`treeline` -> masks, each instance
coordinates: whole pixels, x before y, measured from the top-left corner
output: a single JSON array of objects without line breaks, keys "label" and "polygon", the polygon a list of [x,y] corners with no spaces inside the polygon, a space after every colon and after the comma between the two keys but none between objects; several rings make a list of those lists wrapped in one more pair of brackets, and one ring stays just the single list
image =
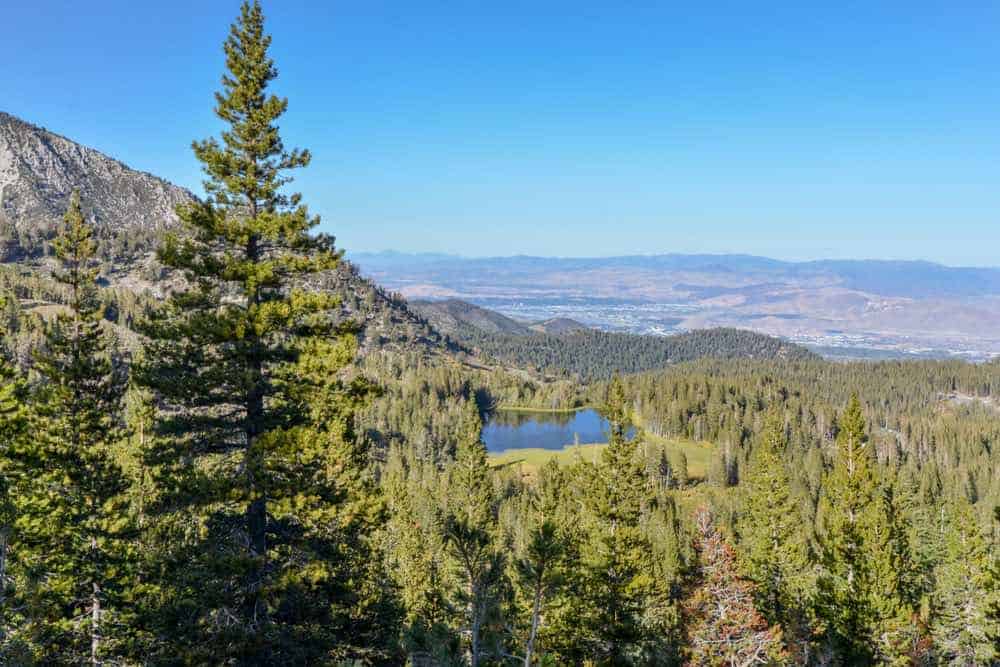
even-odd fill
[{"label": "treeline", "polygon": [[768,336],[744,330],[724,328],[702,330],[670,336],[647,336],[595,330],[581,330],[559,335],[538,333],[525,334],[491,334],[465,328],[458,342],[499,363],[521,368],[531,368],[542,374],[573,378],[585,382],[610,378],[614,374],[631,374],[665,367],[673,364],[706,357],[725,358],[788,359],[803,360],[817,358],[814,354],[799,346]]},{"label": "treeline", "polygon": [[667,371],[632,376],[623,379],[640,423],[653,434],[717,442],[715,459],[709,475],[713,481],[729,485],[737,484],[750,456],[754,437],[760,433],[766,410],[777,401],[786,406],[788,435],[802,484],[809,486],[811,497],[818,497],[819,469],[836,435],[835,412],[857,391],[870,428],[871,446],[880,461],[901,467],[910,476],[938,486],[946,477],[949,487],[963,489],[970,502],[986,501],[986,506],[1000,505],[1000,478],[997,474],[996,442],[1000,442],[1000,404],[996,400],[1000,386],[998,362],[977,365],[951,361],[857,363],[726,361],[705,360],[675,367]]}]

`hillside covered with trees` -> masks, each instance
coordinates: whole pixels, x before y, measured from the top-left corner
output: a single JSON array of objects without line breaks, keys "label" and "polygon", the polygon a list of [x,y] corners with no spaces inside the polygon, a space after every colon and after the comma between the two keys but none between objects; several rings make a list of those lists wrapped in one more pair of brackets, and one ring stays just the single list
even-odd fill
[{"label": "hillside covered with trees", "polygon": [[575,378],[586,382],[597,379],[608,379],[615,374],[629,374],[663,368],[672,364],[708,357],[722,358],[785,359],[803,360],[817,358],[813,353],[800,346],[772,337],[745,330],[721,328],[700,330],[669,336],[640,335],[587,329],[558,334],[531,332],[523,335],[497,334],[469,330],[457,338],[462,344],[481,353],[485,357],[496,362],[522,368],[530,368],[544,374]]},{"label": "hillside covered with trees", "polygon": [[[6,266],[0,275],[4,324],[0,386],[0,663],[15,665],[745,665],[992,665],[1000,657],[1000,365],[956,362],[832,363],[773,338],[725,328],[665,339],[596,332],[483,334],[474,340],[448,341],[397,298],[358,277],[297,195],[286,192],[292,174],[310,164],[310,152],[284,146],[278,125],[289,104],[269,91],[277,73],[260,3],[246,1],[225,42],[226,69],[214,110],[226,131],[193,145],[207,179],[205,196],[177,206],[178,226],[157,239],[157,261],[171,281],[159,294],[106,284],[99,245],[78,194],[71,197],[51,247],[49,271]],[[608,441],[595,457],[548,464],[530,476],[515,465],[493,466],[482,440],[483,418],[504,404],[553,409],[597,405],[609,424]],[[705,475],[694,475],[672,438],[709,443],[712,461]]]}]

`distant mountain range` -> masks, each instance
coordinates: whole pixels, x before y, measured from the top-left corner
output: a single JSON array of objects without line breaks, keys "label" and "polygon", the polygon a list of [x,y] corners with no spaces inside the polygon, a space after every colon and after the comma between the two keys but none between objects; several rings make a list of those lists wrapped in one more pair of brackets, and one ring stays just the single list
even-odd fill
[{"label": "distant mountain range", "polygon": [[[491,310],[534,332],[565,333],[584,327],[639,333],[665,334],[705,328],[734,327],[775,335],[839,356],[887,355],[891,356],[956,355],[977,359],[1000,353],[1000,268],[951,268],[927,262],[846,261],[787,262],[745,255],[666,255],[599,258],[464,258],[445,254],[422,255],[388,252],[349,256],[374,283],[414,300],[458,299]],[[170,279],[156,263],[152,252],[163,232],[179,224],[174,208],[194,195],[152,174],[137,171],[102,153],[0,111],[0,261],[47,271],[51,240],[74,188],[80,192],[85,215],[96,230],[107,285],[162,293]],[[427,331],[414,311],[347,267],[324,281],[344,293],[345,308],[364,320],[363,344],[405,344],[406,340],[423,340],[433,348],[440,347],[436,331]],[[436,324],[477,316],[467,308],[463,316],[439,312]]]},{"label": "distant mountain range", "polygon": [[467,258],[445,255],[411,255],[389,252],[351,255],[365,274],[407,297],[425,299],[460,299],[495,310],[522,322],[563,316],[602,329],[662,334],[708,327],[737,327],[785,337],[837,356],[961,356],[978,359],[1000,353],[1000,269],[949,267],[922,261],[845,260],[790,262],[746,255],[661,255],[591,258],[557,258],[527,257]]},{"label": "distant mountain range", "polygon": [[[427,276],[446,280],[473,271],[480,272],[499,271],[506,275],[514,274],[520,279],[553,272],[580,272],[610,270],[647,271],[661,273],[686,273],[740,276],[747,280],[767,278],[778,280],[793,278],[819,285],[833,284],[878,295],[918,298],[1000,296],[1000,267],[952,267],[926,261],[871,260],[823,260],[792,262],[750,255],[673,254],[575,258],[525,256],[471,258],[446,254],[415,254],[388,251],[376,253],[353,253],[351,257],[368,271],[422,271]],[[689,290],[697,290],[700,285],[686,285]]]}]

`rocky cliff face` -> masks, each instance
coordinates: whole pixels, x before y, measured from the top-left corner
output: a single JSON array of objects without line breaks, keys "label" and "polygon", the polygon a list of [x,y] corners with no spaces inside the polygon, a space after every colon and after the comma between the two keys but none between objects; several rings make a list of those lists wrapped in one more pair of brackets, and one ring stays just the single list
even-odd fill
[{"label": "rocky cliff face", "polygon": [[150,174],[136,171],[105,155],[0,111],[0,262],[42,255],[64,212],[73,189],[79,189],[85,214],[95,226],[101,247],[101,254],[107,258],[123,259],[145,253],[165,227],[177,223],[174,207],[192,196],[187,191]]},{"label": "rocky cliff face", "polygon": [[[191,193],[151,174],[136,171],[99,152],[0,111],[0,264],[12,264],[35,275],[46,278],[52,267],[52,259],[46,257],[48,242],[55,234],[74,189],[79,190],[85,215],[94,224],[102,258],[101,279],[105,285],[160,299],[183,279],[159,265],[152,252],[166,227],[180,224],[174,207],[194,197]],[[338,318],[352,320],[359,326],[358,335],[363,355],[373,351],[426,351],[437,354],[448,348],[443,338],[401,301],[362,277],[346,260],[336,271],[314,277],[309,283],[310,288],[334,292],[342,298]]]}]

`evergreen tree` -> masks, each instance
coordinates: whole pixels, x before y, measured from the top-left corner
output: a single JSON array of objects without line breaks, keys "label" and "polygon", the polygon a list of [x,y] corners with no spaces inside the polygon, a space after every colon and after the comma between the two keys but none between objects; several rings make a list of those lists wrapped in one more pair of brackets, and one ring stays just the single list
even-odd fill
[{"label": "evergreen tree", "polygon": [[612,664],[630,664],[638,661],[644,650],[643,641],[649,636],[644,625],[646,606],[656,589],[650,562],[651,547],[642,525],[643,514],[650,509],[643,463],[636,454],[637,441],[628,437],[631,419],[622,384],[617,378],[609,386],[604,412],[609,424],[608,445],[603,451],[600,464],[592,470],[593,480],[586,483],[584,502],[587,508],[587,535],[581,548],[581,560],[587,576],[588,618],[583,629],[591,634],[592,651],[599,660]]},{"label": "evergreen tree", "polygon": [[742,511],[738,525],[741,538],[739,546],[741,570],[756,585],[757,607],[769,622],[779,624],[786,628],[786,640],[794,641],[808,638],[796,635],[804,634],[810,597],[814,594],[812,564],[805,523],[796,500],[792,494],[790,480],[785,464],[787,443],[783,416],[776,408],[768,414],[764,427],[751,456],[749,468],[743,480]]},{"label": "evergreen tree", "polygon": [[419,660],[413,657],[424,655],[440,662],[448,662],[458,651],[458,639],[452,628],[452,621],[456,614],[451,602],[455,585],[444,540],[442,509],[442,474],[433,462],[421,461],[394,448],[389,454],[382,476],[382,483],[388,506],[388,523],[385,543],[389,571],[398,589],[404,612],[402,633],[404,645],[415,665]]},{"label": "evergreen tree", "polygon": [[484,622],[494,600],[493,586],[500,573],[500,561],[495,545],[497,499],[495,494],[485,448],[480,438],[481,422],[475,402],[471,401],[467,404],[464,425],[464,436],[459,440],[454,461],[448,470],[448,505],[444,525],[444,538],[463,582],[462,598],[465,605],[469,644],[468,653],[472,667],[477,667],[482,659],[482,639]]},{"label": "evergreen tree", "polygon": [[517,571],[521,585],[530,591],[531,601],[530,628],[524,648],[523,667],[531,667],[536,656],[536,643],[539,629],[543,616],[543,605],[559,581],[558,560],[562,557],[563,547],[558,534],[556,524],[550,520],[545,519],[531,530],[529,540],[524,553],[516,562]]},{"label": "evergreen tree", "polygon": [[867,570],[868,601],[873,612],[872,639],[876,660],[891,664],[910,664],[925,657],[926,629],[916,612],[919,595],[917,584],[918,574],[915,569],[912,546],[910,542],[912,531],[907,508],[897,480],[890,472],[881,483],[874,510],[867,525],[866,546],[869,562]]},{"label": "evergreen tree", "polygon": [[96,294],[95,245],[90,227],[84,221],[78,195],[74,193],[61,232],[52,245],[61,266],[54,277],[69,289],[69,306],[47,327],[46,350],[35,360],[39,381],[30,399],[32,437],[17,440],[7,455],[21,478],[15,481],[13,498],[15,514],[13,564],[18,574],[16,597],[26,619],[21,631],[32,645],[37,659],[48,664],[102,664],[119,655],[126,638],[121,635],[128,616],[124,598],[130,588],[131,534],[123,494],[127,484],[113,453],[120,431],[122,384],[120,374],[115,372]]},{"label": "evergreen tree", "polygon": [[[586,532],[580,517],[580,492],[574,486],[592,477],[579,474],[588,464],[579,463],[568,467],[560,467],[555,460],[551,460],[541,468],[533,485],[529,516],[519,520],[525,533],[520,558],[526,558],[523,547],[534,542],[540,523],[554,524],[554,545],[547,536],[540,539],[541,545],[550,546],[534,556],[527,556],[534,563],[531,568],[516,573],[515,582],[522,593],[523,606],[521,613],[531,619],[523,636],[529,638],[534,622],[534,594],[537,589],[531,584],[541,582],[543,586],[541,602],[538,618],[536,643],[531,650],[538,664],[570,664],[586,660],[586,639],[591,633],[583,625],[582,619],[588,612],[587,594],[589,579],[580,557],[581,546]],[[525,579],[524,574],[538,573],[540,557],[547,552],[551,556],[540,578]]]},{"label": "evergreen tree", "polygon": [[687,486],[689,479],[687,457],[683,450],[677,448],[670,451],[669,461],[674,481],[679,488],[683,488]]},{"label": "evergreen tree", "polygon": [[177,209],[189,235],[166,238],[159,252],[162,263],[183,273],[186,283],[144,328],[151,340],[141,377],[161,401],[160,440],[153,457],[160,474],[159,530],[164,533],[161,632],[172,640],[162,650],[192,662],[272,664],[368,653],[368,648],[355,645],[386,620],[368,613],[380,606],[357,597],[380,594],[370,579],[372,563],[343,580],[350,563],[367,562],[366,532],[376,520],[379,505],[366,478],[365,455],[355,444],[351,417],[368,390],[363,383],[349,383],[340,371],[352,361],[355,349],[347,330],[336,326],[330,313],[337,300],[331,293],[306,290],[310,278],[336,267],[341,258],[330,238],[309,233],[317,223],[297,194],[284,194],[289,171],[309,164],[309,152],[284,148],[277,123],[288,102],[268,92],[278,72],[268,54],[270,43],[259,2],[245,2],[224,46],[227,70],[216,98],[215,114],[227,125],[221,140],[209,139],[192,145],[206,173],[206,198]]},{"label": "evergreen tree", "polygon": [[877,476],[875,459],[865,432],[865,422],[858,397],[854,395],[838,423],[837,456],[833,470],[826,480],[824,505],[821,509],[823,524],[821,535],[825,572],[821,580],[822,613],[832,632],[834,640],[848,661],[905,664],[912,647],[909,631],[912,627],[913,613],[907,587],[908,554],[907,536],[891,488],[881,488]]},{"label": "evergreen tree", "polygon": [[971,505],[963,498],[957,498],[949,503],[943,542],[943,556],[935,569],[936,589],[931,631],[937,653],[943,664],[962,666],[994,664],[998,658],[998,642],[1000,638],[1000,583],[997,579],[995,556],[976,519]]},{"label": "evergreen tree", "polygon": [[553,598],[558,596],[561,587],[567,575],[567,538],[564,517],[560,516],[560,506],[561,490],[553,486],[561,476],[558,468],[551,464],[541,470],[535,488],[526,489],[527,501],[518,520],[521,525],[523,537],[514,544],[515,556],[513,560],[514,584],[526,602],[528,619],[526,637],[523,642],[525,667],[533,665],[538,654],[538,637],[546,612]]}]

